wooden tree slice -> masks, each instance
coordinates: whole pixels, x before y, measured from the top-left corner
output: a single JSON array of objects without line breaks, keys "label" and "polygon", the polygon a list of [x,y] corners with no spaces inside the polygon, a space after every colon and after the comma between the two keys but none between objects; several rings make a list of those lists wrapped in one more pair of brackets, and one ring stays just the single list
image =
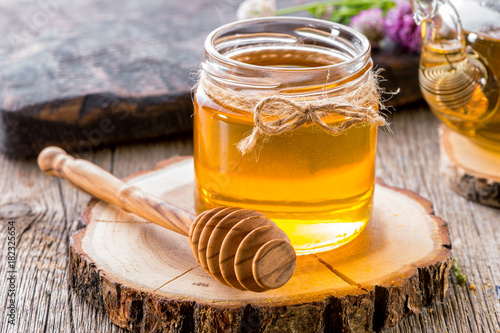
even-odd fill
[{"label": "wooden tree slice", "polygon": [[[243,331],[248,332],[320,332],[324,331],[359,332],[378,330],[396,325],[407,314],[416,313],[435,300],[442,300],[447,294],[451,264],[451,246],[446,223],[434,215],[430,203],[414,193],[378,184],[375,191],[373,218],[363,233],[350,243],[332,251],[298,257],[296,272],[287,284],[281,288],[260,293],[242,291],[223,285],[207,274],[195,260],[186,238],[103,202],[92,200],[81,217],[84,227],[72,236],[70,251],[70,284],[84,297],[96,306],[105,310],[113,322],[132,331],[143,332],[213,332]],[[152,171],[136,174],[128,178],[128,182],[157,195],[182,208],[193,211],[193,189],[194,175],[192,158],[174,158],[161,163]]]},{"label": "wooden tree slice", "polygon": [[445,125],[441,124],[439,129],[440,133],[441,157],[441,170],[447,182],[453,190],[468,199],[487,205],[495,207],[500,207],[500,153],[478,146],[465,137],[449,129]]}]

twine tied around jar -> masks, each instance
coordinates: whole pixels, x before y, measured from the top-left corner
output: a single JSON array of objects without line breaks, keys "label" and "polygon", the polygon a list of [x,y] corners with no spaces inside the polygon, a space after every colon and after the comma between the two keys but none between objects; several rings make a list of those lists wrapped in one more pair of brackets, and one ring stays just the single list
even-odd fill
[{"label": "twine tied around jar", "polygon": [[[368,106],[379,105],[379,109],[386,109],[379,97],[382,92],[378,85],[378,71],[370,73],[366,83],[355,89],[343,95],[310,100],[305,97],[286,97],[278,93],[264,98],[257,98],[219,87],[210,81],[202,71],[200,77],[199,84],[210,98],[220,103],[225,107],[247,111],[253,114],[255,126],[250,134],[239,142],[237,146],[238,150],[244,155],[254,148],[259,138],[266,138],[271,136],[293,131],[305,124],[315,124],[332,135],[339,135],[356,124],[363,123],[381,126],[386,125],[386,119],[380,115],[379,111]],[[342,121],[334,124],[328,124],[324,122],[323,117],[334,114],[345,117]]]}]

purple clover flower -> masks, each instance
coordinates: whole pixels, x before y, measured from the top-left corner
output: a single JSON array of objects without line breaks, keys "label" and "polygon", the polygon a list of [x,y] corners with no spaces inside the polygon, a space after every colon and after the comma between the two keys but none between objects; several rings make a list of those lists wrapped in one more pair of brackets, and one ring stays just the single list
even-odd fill
[{"label": "purple clover flower", "polygon": [[411,3],[407,0],[396,0],[396,7],[390,9],[386,16],[385,25],[387,35],[395,42],[400,45],[402,50],[413,52],[419,52],[421,45],[421,28],[414,22]]},{"label": "purple clover flower", "polygon": [[373,47],[378,47],[378,43],[385,37],[385,30],[383,13],[382,9],[378,8],[373,8],[361,12],[357,15],[352,18],[349,26],[359,31],[367,37]]}]

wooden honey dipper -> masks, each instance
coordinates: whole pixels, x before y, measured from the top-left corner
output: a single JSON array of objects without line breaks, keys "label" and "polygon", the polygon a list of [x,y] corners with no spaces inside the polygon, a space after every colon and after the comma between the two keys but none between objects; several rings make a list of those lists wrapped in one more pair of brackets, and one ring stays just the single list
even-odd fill
[{"label": "wooden honey dipper", "polygon": [[190,246],[196,259],[206,271],[221,283],[238,289],[258,292],[281,287],[292,277],[295,268],[296,255],[288,237],[275,223],[256,211],[232,207],[218,207],[201,213],[198,217],[141,190],[137,187],[126,183],[89,161],[73,158],[59,147],[47,147],[38,155],[38,166],[46,174],[63,178],[74,187],[79,190],[137,215],[163,227],[189,237]]}]

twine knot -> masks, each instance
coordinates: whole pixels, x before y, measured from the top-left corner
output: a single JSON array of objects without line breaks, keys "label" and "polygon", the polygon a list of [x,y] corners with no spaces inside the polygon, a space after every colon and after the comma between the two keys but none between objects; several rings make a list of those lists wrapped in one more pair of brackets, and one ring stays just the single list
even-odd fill
[{"label": "twine knot", "polygon": [[[260,136],[278,135],[285,132],[293,131],[305,124],[316,124],[326,131],[334,135],[339,134],[356,124],[362,122],[377,125],[386,125],[385,119],[379,115],[378,111],[370,108],[348,104],[334,104],[330,101],[313,103],[307,102],[300,104],[292,100],[277,96],[272,96],[263,99],[256,106],[254,110],[254,121],[255,125],[251,134],[239,142],[237,147],[243,155],[249,151],[256,145],[257,141]],[[326,124],[323,120],[324,117],[331,114],[336,114],[345,117],[339,124]]]}]

